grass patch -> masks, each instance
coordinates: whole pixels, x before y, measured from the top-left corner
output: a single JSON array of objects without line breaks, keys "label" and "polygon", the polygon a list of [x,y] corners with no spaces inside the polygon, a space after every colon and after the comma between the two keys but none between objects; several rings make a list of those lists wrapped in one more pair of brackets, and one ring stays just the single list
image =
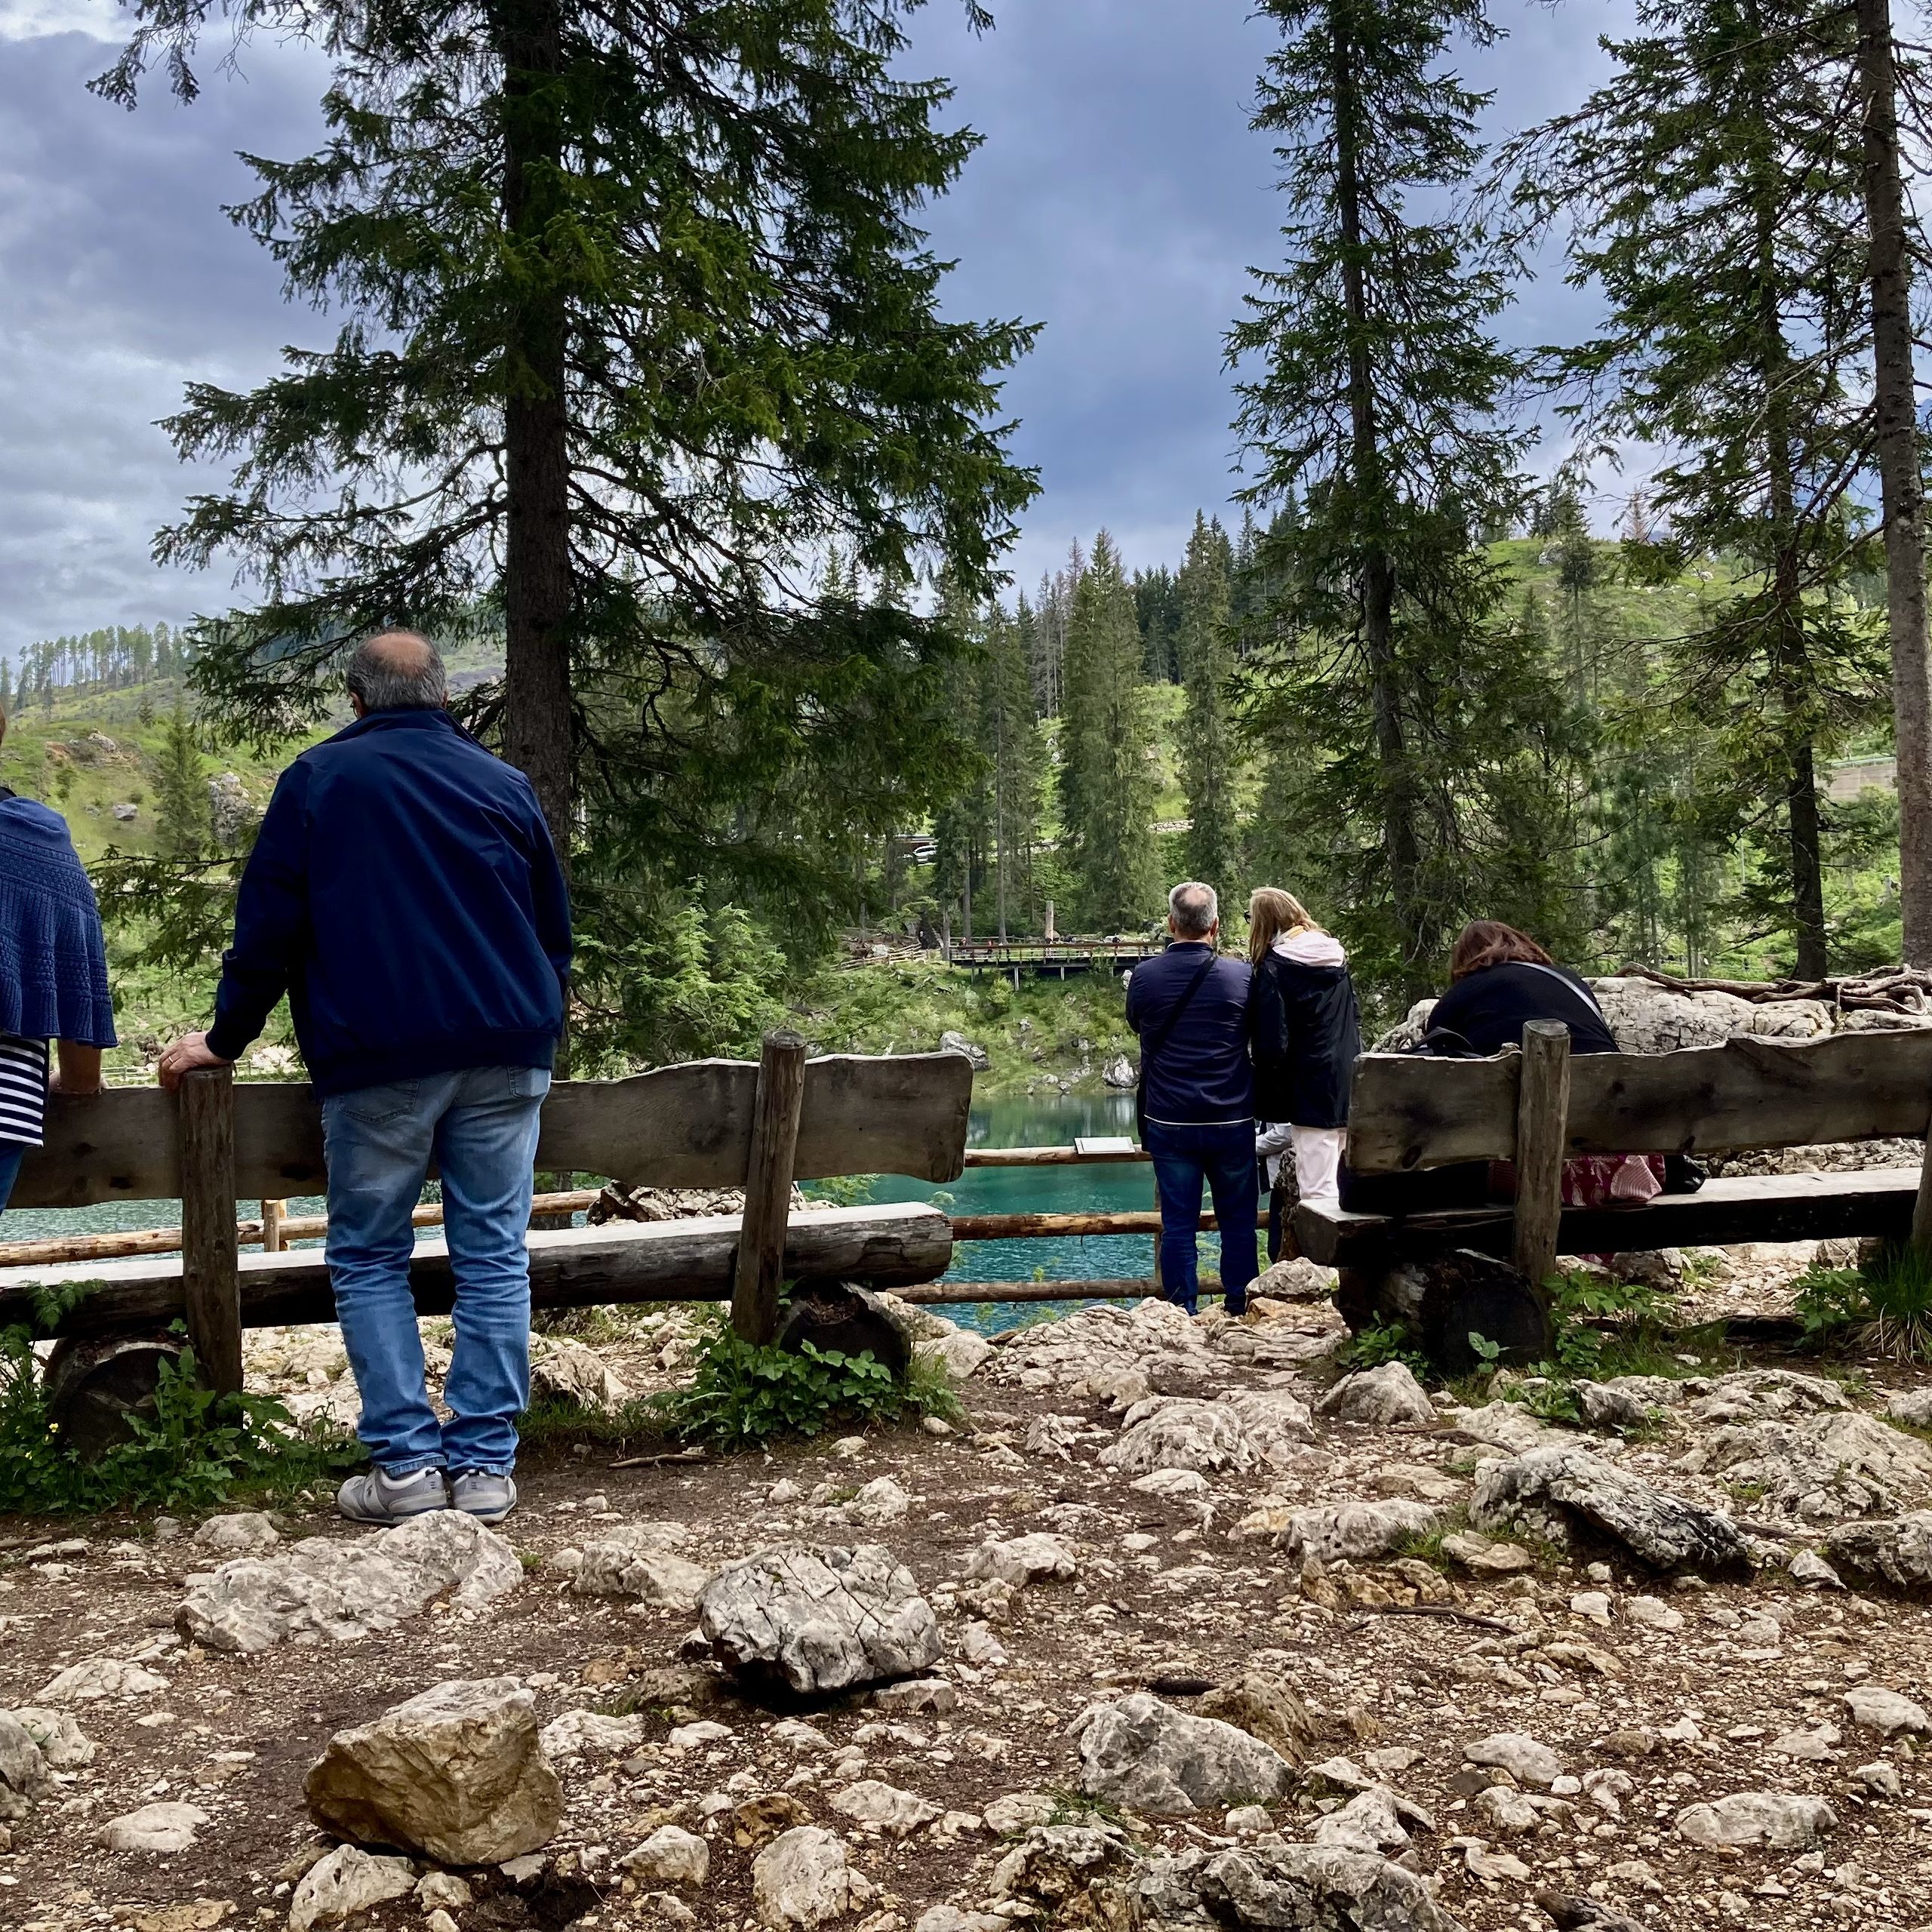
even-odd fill
[{"label": "grass patch", "polygon": [[162,1367],[151,1414],[130,1414],[132,1439],[85,1462],[71,1452],[49,1411],[29,1331],[16,1327],[0,1333],[0,1515],[36,1515],[172,1509],[199,1511],[233,1501],[268,1503],[306,1500],[311,1486],[329,1484],[367,1459],[355,1441],[325,1425],[299,1425],[278,1401],[253,1395],[218,1395],[199,1384],[191,1349]]},{"label": "grass patch", "polygon": [[1798,1278],[1795,1305],[1808,1343],[1817,1349],[1849,1344],[1897,1362],[1922,1363],[1932,1360],[1932,1257],[1904,1244],[1886,1244],[1856,1269],[1812,1269]]},{"label": "grass patch", "polygon": [[783,1434],[814,1437],[835,1423],[854,1426],[897,1420],[908,1413],[952,1419],[961,1413],[957,1396],[942,1368],[915,1358],[904,1377],[897,1377],[868,1349],[854,1356],[804,1342],[798,1352],[746,1342],[737,1334],[724,1312],[708,1308],[700,1320],[696,1343],[697,1373],[688,1386],[655,1399],[651,1405],[663,1429],[687,1442],[699,1442],[721,1450],[755,1447]]}]

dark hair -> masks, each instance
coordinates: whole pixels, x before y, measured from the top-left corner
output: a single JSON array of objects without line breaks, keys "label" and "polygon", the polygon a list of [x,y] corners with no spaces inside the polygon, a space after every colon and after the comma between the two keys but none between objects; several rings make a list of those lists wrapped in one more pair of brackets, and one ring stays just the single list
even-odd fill
[{"label": "dark hair", "polygon": [[447,689],[444,666],[433,645],[422,633],[401,627],[374,633],[360,644],[350,660],[346,679],[347,688],[371,712],[394,709],[440,708],[446,703]]},{"label": "dark hair", "polygon": [[1456,939],[1450,958],[1450,977],[1452,983],[1492,966],[1512,961],[1546,965],[1555,964],[1549,953],[1534,940],[1520,931],[1500,921],[1482,919],[1469,921]]}]

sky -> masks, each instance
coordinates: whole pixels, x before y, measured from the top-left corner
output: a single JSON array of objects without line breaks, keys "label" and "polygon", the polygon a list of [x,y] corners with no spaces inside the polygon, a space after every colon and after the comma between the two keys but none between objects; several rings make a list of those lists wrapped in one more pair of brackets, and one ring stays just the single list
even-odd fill
[{"label": "sky", "polygon": [[[957,115],[984,137],[958,187],[928,217],[935,251],[957,263],[944,292],[951,312],[1042,323],[1038,347],[1011,374],[1005,395],[1017,459],[1039,469],[1041,487],[1010,564],[1024,586],[1106,526],[1133,568],[1177,561],[1197,507],[1224,512],[1238,480],[1222,335],[1238,309],[1251,267],[1275,257],[1281,213],[1267,142],[1246,125],[1271,30],[1240,0],[995,0],[996,30],[974,35],[955,0],[932,0],[917,25],[908,69],[952,78]],[[301,47],[255,46],[186,108],[154,85],[132,114],[88,94],[125,25],[112,0],[0,0],[0,652],[64,632],[187,617],[227,607],[237,596],[227,568],[194,575],[151,563],[152,534],[222,473],[183,467],[158,426],[193,382],[248,386],[272,373],[283,346],[326,341],[329,318],[283,300],[274,263],[221,212],[250,189],[238,149],[285,158],[314,145],[324,66]],[[1612,10],[1498,0],[1506,39],[1463,66],[1472,84],[1497,90],[1496,128],[1523,126],[1575,101],[1602,67],[1595,43]],[[1546,273],[1530,286],[1506,326],[1518,340],[1549,341],[1587,326],[1589,299]]]}]

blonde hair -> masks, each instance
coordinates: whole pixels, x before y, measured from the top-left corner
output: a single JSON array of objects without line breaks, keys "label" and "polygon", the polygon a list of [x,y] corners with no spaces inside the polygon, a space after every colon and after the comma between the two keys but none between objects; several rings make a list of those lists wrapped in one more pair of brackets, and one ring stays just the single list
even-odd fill
[{"label": "blonde hair", "polygon": [[1257,965],[1266,958],[1275,940],[1283,934],[1304,930],[1323,931],[1295,895],[1277,887],[1262,887],[1252,892],[1248,903],[1250,961]]}]

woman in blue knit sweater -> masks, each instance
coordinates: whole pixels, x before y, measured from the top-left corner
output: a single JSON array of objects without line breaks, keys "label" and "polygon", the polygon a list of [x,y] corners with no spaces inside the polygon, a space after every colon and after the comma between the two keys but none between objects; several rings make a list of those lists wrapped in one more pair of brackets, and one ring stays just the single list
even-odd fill
[{"label": "woman in blue knit sweater", "polygon": [[[47,1091],[94,1092],[100,1088],[102,1053],[116,1043],[100,918],[93,890],[60,814],[0,785],[0,1208],[5,1208],[27,1152],[42,1144]],[[57,1072],[49,1078],[49,1044],[57,1046]],[[0,713],[0,740],[4,740],[6,719]]]}]

